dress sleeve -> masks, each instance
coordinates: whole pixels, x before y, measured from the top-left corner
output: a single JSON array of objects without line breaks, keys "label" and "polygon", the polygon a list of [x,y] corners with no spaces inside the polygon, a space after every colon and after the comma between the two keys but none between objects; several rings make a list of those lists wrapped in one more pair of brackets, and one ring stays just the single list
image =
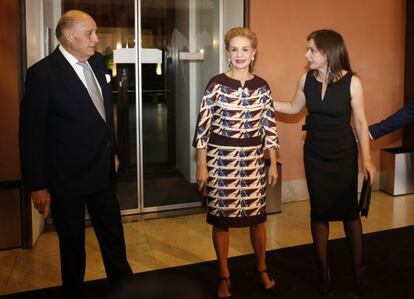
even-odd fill
[{"label": "dress sleeve", "polygon": [[210,134],[211,123],[213,115],[213,109],[215,101],[216,89],[214,83],[209,83],[205,90],[200,104],[200,108],[197,122],[193,142],[193,147],[200,149],[206,148],[209,140]]},{"label": "dress sleeve", "polygon": [[265,105],[262,117],[262,124],[264,132],[264,150],[271,150],[276,149],[280,147],[279,142],[278,132],[275,117],[275,111],[273,107],[273,102],[270,90],[269,88],[264,95],[265,99],[264,101]]}]

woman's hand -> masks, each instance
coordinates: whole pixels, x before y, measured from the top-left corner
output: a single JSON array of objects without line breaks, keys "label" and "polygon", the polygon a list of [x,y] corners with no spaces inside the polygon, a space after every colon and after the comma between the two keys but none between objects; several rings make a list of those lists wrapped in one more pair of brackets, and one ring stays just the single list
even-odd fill
[{"label": "woman's hand", "polygon": [[[208,170],[206,165],[200,165],[202,166],[197,165],[196,176],[196,178],[198,186],[198,191],[202,191],[204,189],[205,191],[205,187],[207,183],[208,177]],[[205,193],[205,192],[206,191],[202,192]]]},{"label": "woman's hand", "polygon": [[204,149],[197,149],[196,156],[196,178],[198,186],[198,190],[201,191],[203,190],[204,195],[206,195],[205,188],[208,178],[207,157],[207,151],[204,147]]},{"label": "woman's hand", "polygon": [[278,175],[277,164],[274,164],[272,163],[269,168],[268,173],[268,183],[271,189],[272,188],[276,185],[278,179]]},{"label": "woman's hand", "polygon": [[367,178],[368,176],[370,180],[370,184],[372,184],[374,180],[376,173],[376,168],[374,164],[373,164],[371,160],[367,160],[369,161],[364,161],[363,166],[364,177]]}]

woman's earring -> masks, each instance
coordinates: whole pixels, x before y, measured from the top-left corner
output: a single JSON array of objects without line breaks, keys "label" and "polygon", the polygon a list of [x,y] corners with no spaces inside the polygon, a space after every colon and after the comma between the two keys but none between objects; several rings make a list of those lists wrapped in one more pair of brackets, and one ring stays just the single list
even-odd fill
[{"label": "woman's earring", "polygon": [[232,67],[231,59],[229,57],[228,60],[228,67]]}]

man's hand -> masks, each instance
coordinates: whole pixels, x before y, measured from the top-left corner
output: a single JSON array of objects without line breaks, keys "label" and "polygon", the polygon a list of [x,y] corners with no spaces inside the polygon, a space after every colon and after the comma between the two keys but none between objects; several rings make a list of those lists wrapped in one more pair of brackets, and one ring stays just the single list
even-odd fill
[{"label": "man's hand", "polygon": [[118,169],[119,169],[120,162],[117,155],[116,154],[114,158],[115,168],[115,173],[118,173]]},{"label": "man's hand", "polygon": [[45,218],[48,216],[49,212],[51,198],[49,193],[47,189],[43,189],[41,190],[35,191],[31,193],[31,196],[33,203],[34,206],[43,217]]}]

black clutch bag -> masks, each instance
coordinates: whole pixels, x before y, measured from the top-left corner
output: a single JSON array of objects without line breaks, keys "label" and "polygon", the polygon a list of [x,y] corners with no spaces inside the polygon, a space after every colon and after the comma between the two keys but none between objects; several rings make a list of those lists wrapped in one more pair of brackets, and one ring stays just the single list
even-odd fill
[{"label": "black clutch bag", "polygon": [[363,184],[360,195],[359,204],[360,215],[363,216],[367,217],[368,215],[371,197],[371,188],[370,179],[368,178],[369,179],[364,179]]}]

